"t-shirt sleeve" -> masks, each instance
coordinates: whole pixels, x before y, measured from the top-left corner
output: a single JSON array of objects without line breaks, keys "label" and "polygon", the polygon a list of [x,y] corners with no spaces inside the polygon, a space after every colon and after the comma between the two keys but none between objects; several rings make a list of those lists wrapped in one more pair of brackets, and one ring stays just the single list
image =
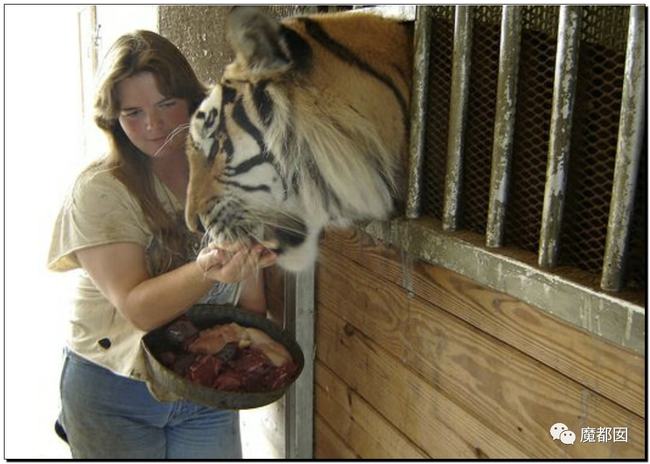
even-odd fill
[{"label": "t-shirt sleeve", "polygon": [[83,248],[121,242],[132,242],[147,247],[150,235],[141,207],[125,186],[108,172],[82,174],[77,180],[59,213],[54,226],[48,259],[48,269],[54,271],[65,271],[80,267],[75,252]]}]

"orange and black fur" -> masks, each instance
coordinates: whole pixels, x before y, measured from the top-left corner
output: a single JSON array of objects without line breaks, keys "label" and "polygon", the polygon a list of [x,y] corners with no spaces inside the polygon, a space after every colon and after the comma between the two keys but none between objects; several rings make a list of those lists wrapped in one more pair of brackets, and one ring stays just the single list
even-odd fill
[{"label": "orange and black fur", "polygon": [[346,226],[355,221],[388,218],[403,195],[403,169],[408,137],[412,36],[406,24],[369,14],[338,13],[289,18],[279,22],[252,7],[235,8],[228,19],[228,37],[237,57],[226,69],[220,84],[216,85],[192,118],[187,148],[190,167],[186,220],[191,229],[203,228],[213,241],[240,239],[277,242],[278,264],[292,272],[304,269],[316,260],[319,234],[325,225]]}]

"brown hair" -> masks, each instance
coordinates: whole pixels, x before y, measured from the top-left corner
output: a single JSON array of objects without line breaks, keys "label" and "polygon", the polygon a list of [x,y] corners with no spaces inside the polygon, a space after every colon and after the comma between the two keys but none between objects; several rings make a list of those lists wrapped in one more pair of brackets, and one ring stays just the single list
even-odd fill
[{"label": "brown hair", "polygon": [[[164,247],[172,252],[173,257],[185,252],[184,234],[175,217],[170,216],[159,201],[155,193],[153,176],[150,165],[152,159],[143,153],[131,142],[119,123],[120,104],[117,92],[117,84],[127,78],[142,72],[151,72],[156,80],[160,92],[167,97],[181,98],[187,101],[190,114],[194,112],[207,93],[207,89],[198,79],[187,60],[174,44],[160,35],[150,31],[138,30],[119,37],[107,53],[100,71],[94,105],[94,118],[96,125],[106,134],[109,144],[109,150],[106,156],[91,166],[106,169],[126,186],[139,202],[145,217],[154,235],[159,236]],[[179,259],[173,259],[174,263],[170,262],[160,272],[166,271],[180,264]]]}]

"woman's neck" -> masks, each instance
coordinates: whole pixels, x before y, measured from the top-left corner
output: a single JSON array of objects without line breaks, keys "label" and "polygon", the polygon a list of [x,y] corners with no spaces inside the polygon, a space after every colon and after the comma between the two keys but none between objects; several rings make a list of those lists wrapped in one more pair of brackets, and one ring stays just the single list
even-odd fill
[{"label": "woman's neck", "polygon": [[186,192],[189,176],[189,168],[187,158],[183,152],[178,154],[171,154],[162,158],[156,158],[152,160],[152,167],[153,171],[158,177],[174,194],[180,202],[184,204],[186,196]]}]

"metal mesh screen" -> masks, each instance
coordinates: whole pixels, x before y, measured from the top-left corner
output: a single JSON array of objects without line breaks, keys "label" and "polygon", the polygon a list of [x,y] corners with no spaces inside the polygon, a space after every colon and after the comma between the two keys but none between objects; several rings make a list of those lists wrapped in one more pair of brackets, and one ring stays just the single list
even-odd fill
[{"label": "metal mesh screen", "polygon": [[[622,92],[629,7],[586,6],[583,11],[578,77],[566,202],[560,252],[560,265],[580,268],[597,276],[601,272],[612,188]],[[538,253],[545,182],[557,42],[558,6],[524,6],[522,10],[522,36],[510,192],[505,225],[505,245]],[[459,226],[484,236],[488,206],[500,36],[501,6],[482,6],[473,8],[473,32],[468,110],[464,146]],[[423,213],[442,219],[443,191],[447,151],[452,59],[453,47],[454,7],[432,7],[433,22],[426,132],[426,152],[424,164]],[[644,288],[647,275],[645,265],[647,228],[645,224],[647,170],[644,156],[638,183],[631,235],[628,268],[628,286]]]},{"label": "metal mesh screen", "polygon": [[497,83],[498,78],[501,13],[501,7],[493,6],[475,7],[473,15],[473,31],[468,106],[463,162],[459,227],[481,234],[485,233],[489,194]]},{"label": "metal mesh screen", "polygon": [[602,267],[614,171],[624,72],[628,14],[628,8],[618,7],[584,7],[583,12],[583,24],[578,67],[578,80],[573,125],[568,183],[560,252],[560,264],[568,265],[599,273]]},{"label": "metal mesh screen", "polygon": [[513,146],[511,180],[504,238],[505,244],[515,246],[531,252],[538,252],[544,193],[554,75],[555,57],[557,46],[557,25],[559,14],[559,7],[531,7],[522,9],[522,33],[515,127]]},{"label": "metal mesh screen", "polygon": [[431,7],[432,23],[431,48],[429,74],[430,78],[428,95],[425,148],[426,152],[423,165],[423,179],[422,208],[423,214],[427,214],[440,219],[442,217],[448,136],[449,105],[451,86],[451,77],[453,46],[453,30],[454,8],[450,6]]}]

